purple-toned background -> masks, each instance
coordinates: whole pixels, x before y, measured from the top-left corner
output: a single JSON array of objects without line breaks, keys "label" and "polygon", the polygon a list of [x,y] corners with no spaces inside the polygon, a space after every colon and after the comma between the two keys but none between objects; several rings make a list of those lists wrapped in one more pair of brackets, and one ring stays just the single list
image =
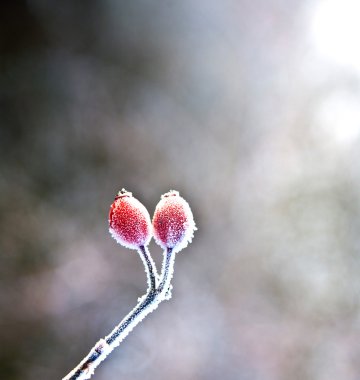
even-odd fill
[{"label": "purple-toned background", "polygon": [[[147,288],[144,270],[137,254],[116,244],[107,231],[108,209],[117,191],[124,187],[153,211],[162,193],[174,188],[192,205],[198,228],[193,243],[177,257],[172,301],[164,303],[140,325],[97,371],[94,380],[340,380],[360,379],[360,167],[360,58],[358,17],[360,8],[356,0],[281,0],[83,1],[7,0],[0,7],[0,378],[6,380],[59,379],[77,364],[99,338],[105,336],[132,307]],[[152,242],[150,247],[156,262],[161,262],[161,250]]]}]

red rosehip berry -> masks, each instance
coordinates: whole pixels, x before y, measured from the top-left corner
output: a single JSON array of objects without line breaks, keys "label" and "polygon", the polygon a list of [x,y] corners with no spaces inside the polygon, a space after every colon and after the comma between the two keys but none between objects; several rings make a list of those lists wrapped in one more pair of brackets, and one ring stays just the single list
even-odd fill
[{"label": "red rosehip berry", "polygon": [[132,196],[132,193],[122,189],[115,198],[115,199],[110,208],[109,215],[109,231],[114,239],[120,244],[131,249],[137,249],[141,246],[145,246],[150,242],[152,234],[152,229],[150,216],[145,206]]},{"label": "red rosehip berry", "polygon": [[161,196],[161,200],[156,207],[152,222],[155,241],[164,249],[172,249],[173,252],[178,252],[187,246],[191,241],[196,228],[192,212],[188,203],[181,197],[177,191],[172,190]]}]

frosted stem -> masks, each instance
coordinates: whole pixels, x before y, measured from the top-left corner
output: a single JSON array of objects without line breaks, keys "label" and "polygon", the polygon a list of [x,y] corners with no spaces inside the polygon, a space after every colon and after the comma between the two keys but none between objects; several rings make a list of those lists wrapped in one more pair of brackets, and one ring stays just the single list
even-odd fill
[{"label": "frosted stem", "polygon": [[148,250],[144,247],[139,247],[139,253],[144,264],[147,275],[148,283],[148,291],[140,300],[136,306],[113,330],[110,334],[103,339],[99,340],[84,359],[66,376],[61,380],[85,380],[90,379],[98,365],[121,343],[137,324],[143,320],[147,315],[157,308],[161,302],[171,297],[170,288],[170,284],[174,269],[175,256],[170,248],[165,251],[159,284],[157,287],[157,274],[155,265]]},{"label": "frosted stem", "polygon": [[147,293],[148,294],[155,291],[158,279],[158,276],[155,264],[149,251],[147,247],[143,246],[140,246],[138,252],[143,262],[145,269],[145,270],[147,277],[147,282],[148,286]]},{"label": "frosted stem", "polygon": [[167,248],[164,252],[164,257],[163,259],[161,275],[160,284],[157,291],[161,292],[165,289],[166,291],[170,291],[170,285],[172,277],[173,277],[174,269],[175,253],[173,253],[171,248]]}]

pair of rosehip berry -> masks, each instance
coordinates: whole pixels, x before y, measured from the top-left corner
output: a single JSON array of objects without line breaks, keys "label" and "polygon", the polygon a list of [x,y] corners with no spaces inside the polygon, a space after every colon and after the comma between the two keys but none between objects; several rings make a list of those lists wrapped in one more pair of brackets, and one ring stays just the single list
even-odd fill
[{"label": "pair of rosehip berry", "polygon": [[137,250],[141,247],[147,246],[153,235],[157,244],[169,251],[178,252],[187,246],[191,241],[196,228],[192,212],[189,205],[179,194],[179,192],[172,190],[161,196],[161,200],[156,207],[152,222],[149,213],[143,204],[133,197],[131,192],[122,189],[115,198],[110,208],[109,215],[109,230],[111,234],[118,243],[128,248]]}]

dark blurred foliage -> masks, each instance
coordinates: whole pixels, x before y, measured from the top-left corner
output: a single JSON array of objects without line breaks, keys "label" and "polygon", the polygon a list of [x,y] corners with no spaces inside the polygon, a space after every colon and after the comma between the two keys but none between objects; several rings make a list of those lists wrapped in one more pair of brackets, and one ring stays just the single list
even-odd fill
[{"label": "dark blurred foliage", "polygon": [[[151,214],[162,193],[174,188],[192,205],[198,229],[192,244],[176,258],[173,298],[148,317],[101,366],[93,379],[125,379],[354,380],[360,377],[359,275],[359,131],[360,69],[318,54],[309,34],[311,15],[318,1],[279,0],[173,1],[97,1],[7,0],[0,4],[0,377],[7,380],[59,379],[75,366],[99,338],[109,333],[147,288],[142,264],[136,254],[117,245],[107,232],[107,210],[117,191],[124,187],[147,206]],[[154,260],[161,262],[161,251],[151,242]]]}]

